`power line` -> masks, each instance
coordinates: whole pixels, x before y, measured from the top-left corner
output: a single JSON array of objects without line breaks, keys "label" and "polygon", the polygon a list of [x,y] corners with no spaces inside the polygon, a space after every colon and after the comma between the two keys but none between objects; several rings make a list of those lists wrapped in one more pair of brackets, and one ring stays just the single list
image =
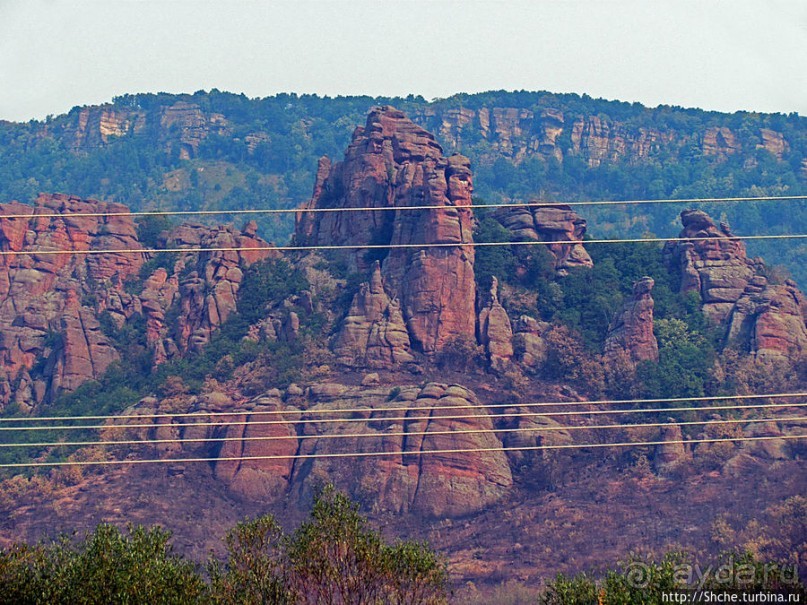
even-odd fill
[{"label": "power line", "polygon": [[[645,408],[622,410],[594,410],[551,412],[518,412],[495,414],[467,414],[459,415],[384,417],[337,418],[255,421],[250,420],[236,421],[173,423],[169,425],[149,424],[118,424],[46,426],[0,427],[0,432],[27,431],[92,430],[131,429],[139,428],[227,426],[254,426],[304,424],[322,424],[368,422],[396,422],[415,421],[421,419],[433,419],[446,420],[507,418],[520,417],[536,417],[610,415],[653,413],[688,412],[764,409],[796,408],[807,407],[807,403],[781,403],[779,404],[762,404],[731,406],[711,406],[689,407]],[[440,410],[436,408],[410,408],[411,412]],[[369,408],[363,411],[370,413],[384,412],[384,408]],[[249,412],[235,412],[230,416],[248,416]]]},{"label": "power line", "polygon": [[477,247],[506,246],[531,246],[611,244],[717,241],[806,239],[807,234],[770,234],[768,235],[735,235],[723,237],[634,238],[548,241],[537,240],[500,242],[471,242],[388,244],[344,244],[336,245],[264,246],[246,247],[240,246],[214,247],[143,248],[67,250],[42,250],[0,251],[0,256],[41,256],[66,255],[135,254],[182,253],[223,252],[287,252],[329,250],[416,249]]},{"label": "power line", "polygon": [[[374,439],[392,437],[431,436],[513,433],[523,433],[586,430],[612,430],[632,428],[657,428],[673,426],[683,426],[723,424],[750,424],[766,422],[807,422],[807,416],[740,419],[728,419],[655,423],[635,423],[596,425],[560,425],[495,429],[491,428],[426,431],[402,431],[390,432],[380,431],[373,433],[351,433],[305,434],[229,437],[154,439],[26,443],[1,443],[0,448],[31,447],[71,447],[127,445],[155,445],[169,443],[178,443],[245,442],[260,442],[319,439]],[[435,420],[441,417],[425,417],[421,420]],[[175,425],[154,425],[152,426],[169,428]]]},{"label": "power line", "polygon": [[[364,413],[370,411],[382,410],[386,412],[399,411],[446,409],[491,409],[517,407],[524,408],[551,406],[588,406],[695,402],[704,401],[731,401],[755,399],[776,399],[796,397],[807,397],[807,392],[778,392],[776,393],[664,398],[617,399],[586,401],[567,401],[488,404],[456,404],[423,406],[415,408],[411,406],[399,406],[378,408],[359,407],[355,408],[321,409],[255,410],[241,410],[229,412],[198,411],[192,412],[137,414],[126,415],[122,414],[95,415],[0,418],[0,424],[12,422],[31,422],[116,419],[127,420],[149,418],[210,417],[244,415],[261,415]],[[731,406],[725,406],[721,409],[732,409]]]},{"label": "power line", "polygon": [[428,205],[367,207],[299,208],[209,210],[198,210],[188,211],[172,210],[101,212],[51,213],[29,214],[14,214],[0,215],[0,219],[72,218],[172,216],[254,215],[290,214],[303,213],[336,213],[340,212],[433,210],[467,208],[471,209],[512,208],[555,208],[562,207],[658,204],[734,203],[743,202],[786,201],[798,201],[807,199],[806,195],[792,196],[756,196],[721,198],[646,199],[624,200],[579,200],[564,202],[542,202],[471,204],[463,206],[446,205],[442,206]]},{"label": "power line", "polygon": [[205,462],[236,462],[270,460],[290,460],[336,458],[357,458],[391,456],[417,456],[435,454],[486,453],[495,452],[588,449],[597,448],[651,446],[679,444],[715,443],[728,442],[749,442],[775,440],[807,439],[807,435],[785,435],[777,436],[743,437],[679,440],[603,443],[569,444],[559,444],[531,446],[441,449],[435,450],[360,452],[341,452],[318,454],[302,454],[247,456],[201,457],[196,458],[136,459],[90,461],[32,462],[0,464],[0,468],[11,468],[77,466],[132,465],[141,464],[171,464]]}]

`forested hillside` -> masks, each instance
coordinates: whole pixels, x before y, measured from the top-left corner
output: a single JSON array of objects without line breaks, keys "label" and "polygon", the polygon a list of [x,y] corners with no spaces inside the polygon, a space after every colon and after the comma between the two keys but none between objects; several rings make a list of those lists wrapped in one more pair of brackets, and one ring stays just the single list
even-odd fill
[{"label": "forested hillside", "polygon": [[[575,95],[540,92],[493,92],[428,101],[421,97],[393,98],[349,97],[327,98],[287,93],[258,100],[214,90],[187,95],[157,94],[125,95],[104,106],[74,108],[68,114],[23,124],[0,122],[0,199],[30,202],[43,190],[125,203],[132,208],[199,209],[292,208],[310,196],[318,157],[326,155],[338,160],[352,132],[372,105],[391,103],[404,111],[416,122],[434,133],[447,152],[460,151],[472,160],[477,202],[538,198],[562,201],[576,199],[600,200],[789,195],[807,194],[807,119],[794,114],[719,113],[665,106],[654,108]],[[644,206],[579,209],[595,237],[675,235],[678,207]],[[738,234],[798,232],[807,221],[807,203],[790,201],[723,205],[707,208],[713,216],[729,221]],[[770,263],[784,263],[802,285],[807,281],[807,245],[758,242],[750,246],[751,253],[764,256]],[[259,220],[262,236],[285,243],[292,229],[291,217]]]}]

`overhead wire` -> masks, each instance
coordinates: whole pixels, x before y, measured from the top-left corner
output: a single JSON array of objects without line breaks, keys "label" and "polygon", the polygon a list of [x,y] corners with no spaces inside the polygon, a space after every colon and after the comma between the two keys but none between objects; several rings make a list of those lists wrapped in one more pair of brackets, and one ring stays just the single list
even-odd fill
[{"label": "overhead wire", "polygon": [[[262,214],[412,210],[438,210],[446,208],[517,208],[595,205],[626,205],[652,203],[669,203],[673,204],[799,200],[807,199],[807,196],[760,196],[735,198],[704,198],[643,200],[509,203],[461,206],[433,206],[340,208],[274,209],[179,211],[157,211],[32,214],[1,215],[0,219],[22,219],[80,217],[198,215],[233,214]],[[494,246],[551,245],[559,242],[529,241],[505,242],[390,244],[292,246],[222,247],[198,247],[139,249],[50,250],[30,251],[0,251],[0,256],[32,255],[37,256],[71,254],[83,255],[98,254],[148,254],[164,252],[190,253],[194,252],[299,251],[354,249],[397,249],[448,248],[470,246]],[[576,412],[495,414],[495,417],[571,416],[580,415],[725,410],[795,407],[802,407],[806,405],[789,403],[740,406],[709,406],[682,408],[615,410],[600,410]],[[686,242],[707,241],[717,239],[710,237],[687,238],[633,238],[562,241],[564,245],[611,243],[653,243],[673,241]],[[73,430],[153,428],[158,425],[105,424],[94,426],[66,426],[0,427],[0,431],[27,430]],[[532,404],[506,404],[487,406],[436,406],[432,409],[444,409],[454,407],[468,408],[517,407],[560,405],[600,405],[606,402],[536,402]],[[291,422],[300,423],[351,422],[417,420],[418,416],[400,418],[303,419]],[[213,426],[251,424],[287,424],[287,420],[277,421],[253,421],[218,423],[173,423],[166,426]],[[729,236],[730,240],[791,239],[807,238],[807,234],[777,234],[771,235]],[[238,412],[137,415],[143,417],[226,415],[257,415],[268,411]],[[564,429],[627,428],[631,426],[665,426],[671,423],[645,423],[641,424],[562,427]],[[794,397],[804,393],[700,398],[700,400],[718,400],[739,398]],[[699,424],[749,422],[760,422],[768,419],[723,419],[710,421],[677,423],[675,424]],[[127,420],[133,416],[88,416],[84,417],[49,417],[54,421],[111,418]],[[656,402],[696,400],[697,398],[651,400],[613,400],[614,403]],[[436,416],[442,420],[494,417],[487,415],[474,415]],[[477,429],[482,432],[504,432],[529,429]],[[355,412],[386,412],[392,410],[361,408]],[[405,408],[413,413],[427,408]],[[74,442],[78,444],[100,445],[96,442]],[[458,432],[423,432],[431,435]],[[580,447],[603,447],[603,444],[591,444]],[[292,410],[278,411],[271,413],[290,414]],[[614,447],[640,444],[610,444]],[[0,419],[0,422],[23,420],[19,419]],[[383,433],[375,436],[392,436],[396,434]],[[446,450],[441,453],[458,452],[462,450]],[[46,418],[31,418],[32,421],[42,421]],[[119,445],[126,442],[115,441],[109,443]],[[348,434],[338,437],[360,437]],[[207,460],[224,460],[227,458],[212,458]],[[17,444],[2,444],[3,448]],[[53,465],[53,462],[33,465]],[[334,413],[346,410],[327,410]],[[388,451],[378,455],[392,455]],[[24,463],[11,466],[29,466]],[[792,418],[794,422],[805,418]],[[152,441],[156,443],[175,440]],[[299,413],[311,413],[308,409]],[[141,440],[132,443],[148,443]],[[698,441],[688,440],[686,444]],[[232,439],[247,440],[243,437]],[[469,450],[474,451],[494,451],[490,450]],[[67,445],[63,442],[55,445]],[[507,447],[499,451],[508,451]],[[148,461],[130,461],[140,463]],[[36,444],[19,444],[32,446]]]},{"label": "overhead wire", "polygon": [[374,207],[370,206],[354,207],[314,208],[231,209],[189,210],[161,210],[59,213],[55,212],[31,213],[27,214],[15,213],[0,215],[4,219],[74,218],[174,216],[256,215],[262,215],[308,213],[333,213],[371,211],[375,212],[454,209],[464,208],[477,209],[563,207],[662,204],[746,203],[770,201],[796,201],[807,200],[807,195],[793,195],[789,196],[755,196],[712,198],[673,198],[618,200],[577,200],[556,202],[550,201],[506,202],[483,204],[472,204],[461,206],[450,205],[440,206],[433,205],[391,206]]},{"label": "overhead wire", "polygon": [[781,436],[765,436],[712,438],[605,443],[565,444],[550,444],[531,446],[511,446],[402,451],[342,452],[303,454],[288,454],[268,455],[146,459],[89,460],[69,461],[35,462],[1,463],[0,468],[27,468],[73,466],[97,466],[120,465],[205,463],[283,460],[294,460],[412,456],[525,451],[558,450],[573,450],[666,445],[735,442],[754,442],[761,441],[807,439],[807,435],[783,435]]},{"label": "overhead wire", "polygon": [[[495,414],[464,414],[456,415],[384,417],[320,418],[314,419],[306,418],[294,420],[249,420],[210,422],[185,422],[162,425],[152,423],[148,424],[119,424],[40,426],[0,427],[0,432],[6,433],[11,432],[89,430],[101,430],[172,427],[243,426],[266,426],[296,424],[325,424],[367,422],[401,422],[422,419],[456,420],[524,417],[552,417],[636,414],[715,411],[737,410],[796,408],[807,407],[807,403],[779,403],[777,404],[760,404],[729,406],[670,407],[664,408],[638,408],[623,410],[584,410],[549,412],[507,412]],[[423,408],[411,408],[411,412],[432,411],[440,407],[431,409]],[[368,409],[364,413],[384,412],[383,408]],[[231,416],[248,416],[249,412],[236,412]]]},{"label": "overhead wire", "polygon": [[161,248],[144,248],[57,250],[40,250],[0,251],[0,256],[36,256],[126,254],[191,253],[218,252],[292,252],[328,250],[424,249],[447,248],[513,246],[589,245],[601,244],[649,243],[752,240],[783,240],[807,238],[807,234],[770,234],[766,235],[732,235],[725,238],[709,237],[700,237],[632,238],[548,241],[538,240],[524,240],[501,242],[457,242],[386,244],[346,244],[324,245],[244,246],[185,247]]},{"label": "overhead wire", "polygon": [[[410,406],[393,406],[380,408],[358,407],[318,409],[252,410],[244,409],[224,412],[224,411],[165,412],[142,414],[123,414],[55,416],[0,417],[0,424],[12,422],[57,422],[115,419],[128,421],[149,418],[211,417],[243,415],[248,414],[252,416],[303,414],[331,414],[364,413],[371,411],[396,412],[401,411],[445,409],[497,409],[514,407],[525,408],[541,407],[591,406],[695,402],[704,401],[741,401],[753,399],[776,399],[802,397],[807,397],[807,391],[776,393],[654,398],[615,399],[584,401],[545,401],[517,403],[467,404],[445,404],[414,407]],[[722,409],[732,409],[730,405]]]},{"label": "overhead wire", "polygon": [[[24,443],[0,443],[0,448],[31,447],[73,447],[96,446],[137,445],[155,445],[173,443],[182,443],[257,442],[322,439],[375,439],[393,437],[435,436],[485,434],[534,433],[562,431],[595,430],[608,430],[712,425],[717,424],[751,424],[773,422],[807,422],[807,416],[793,417],[740,418],[654,423],[634,423],[598,425],[545,425],[530,427],[518,427],[413,431],[378,431],[371,433],[344,433],[304,434],[226,437],[185,437],[150,439],[109,440],[91,441]],[[173,425],[153,425],[152,428],[171,428]],[[425,417],[420,420],[439,420],[441,417]]]}]

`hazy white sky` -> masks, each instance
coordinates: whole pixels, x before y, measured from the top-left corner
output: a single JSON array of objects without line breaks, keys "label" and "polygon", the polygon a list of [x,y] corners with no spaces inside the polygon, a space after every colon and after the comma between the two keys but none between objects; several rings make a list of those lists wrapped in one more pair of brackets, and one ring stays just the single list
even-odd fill
[{"label": "hazy white sky", "polygon": [[538,0],[528,1],[379,0],[261,1],[230,0],[0,0],[0,119],[25,120],[66,112],[76,105],[101,103],[126,92],[186,92],[214,88],[264,97],[278,92],[390,95],[420,94],[428,98],[495,89],[518,89],[572,92],[655,105],[663,103],[720,110],[795,111],[807,116],[807,0]]}]

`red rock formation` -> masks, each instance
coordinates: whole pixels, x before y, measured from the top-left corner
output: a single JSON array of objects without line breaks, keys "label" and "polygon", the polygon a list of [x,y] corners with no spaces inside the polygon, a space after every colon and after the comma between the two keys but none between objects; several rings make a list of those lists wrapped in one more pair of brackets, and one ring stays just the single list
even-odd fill
[{"label": "red rock formation", "polygon": [[[242,267],[262,259],[280,256],[277,252],[264,249],[269,245],[256,235],[256,224],[250,221],[240,233],[228,226],[210,227],[199,225],[183,225],[172,231],[167,242],[169,248],[246,248],[246,250],[217,250],[206,252],[185,254],[178,269],[183,276],[178,285],[180,312],[176,345],[180,351],[198,350],[207,343],[213,331],[218,328],[237,307],[237,293],[240,288],[243,277]],[[147,289],[144,294],[150,303],[143,306],[154,333],[165,335],[165,326],[161,325],[162,316],[168,307],[155,308],[153,290]],[[162,297],[167,304],[175,297],[173,282]]]},{"label": "red rock formation", "polygon": [[694,291],[700,294],[705,315],[715,323],[723,325],[726,329],[726,344],[748,352],[761,360],[774,357],[798,360],[807,350],[807,328],[804,323],[807,316],[807,301],[794,282],[789,281],[782,285],[769,285],[765,277],[759,274],[764,267],[760,260],[748,260],[743,242],[733,238],[727,225],[716,226],[709,216],[700,211],[684,211],[681,216],[684,227],[680,237],[705,238],[701,241],[687,242],[668,242],[664,249],[666,264],[681,273],[681,291]]},{"label": "red rock formation", "polygon": [[[239,425],[223,423],[222,429],[213,433],[234,440],[225,442],[218,454],[219,461],[215,463],[215,475],[227,484],[235,492],[255,500],[277,501],[287,492],[295,461],[287,457],[297,454],[299,444],[293,421],[299,415],[291,414],[287,417],[264,413],[282,410],[283,405],[279,398],[279,392],[273,391],[249,403],[249,412],[225,417],[228,422],[268,422],[264,424]],[[227,459],[228,458],[256,458],[252,460],[229,460]],[[263,415],[255,415],[250,412],[261,412]],[[273,459],[272,455],[282,457]]]},{"label": "red rock formation", "polygon": [[[329,477],[341,488],[361,499],[367,499],[375,509],[399,512],[415,511],[437,517],[465,515],[481,509],[500,498],[512,484],[512,477],[504,452],[465,452],[421,455],[416,453],[432,450],[477,449],[502,447],[495,434],[466,432],[476,429],[492,428],[492,418],[481,411],[471,411],[480,418],[451,419],[450,416],[469,414],[469,405],[479,405],[475,395],[464,387],[430,383],[422,387],[403,387],[391,401],[386,389],[349,388],[338,385],[319,385],[310,389],[308,397],[314,404],[311,413],[346,406],[367,406],[366,421],[349,425],[314,423],[304,425],[304,435],[375,433],[377,438],[306,439],[302,444],[300,453],[325,454],[345,452],[391,452],[389,456],[345,460],[324,458],[304,462],[295,468],[292,489],[293,493],[305,493],[324,477]],[[384,411],[386,407],[409,407],[408,411]]]},{"label": "red rock formation", "polygon": [[593,267],[592,261],[581,242],[586,231],[586,221],[569,207],[564,205],[546,206],[531,205],[512,208],[500,208],[492,214],[500,223],[512,233],[514,241],[544,241],[553,243],[546,246],[556,259],[555,267],[559,273],[564,274],[569,269],[575,267]]},{"label": "red rock formation", "polygon": [[758,263],[747,258],[744,244],[733,237],[727,225],[722,224],[718,227],[706,213],[698,210],[689,210],[681,212],[681,219],[684,227],[679,236],[683,238],[704,238],[700,241],[668,242],[663,249],[666,264],[681,273],[681,292],[697,292],[701,297],[704,312],[709,318],[718,323],[725,321],[733,307],[758,269]]},{"label": "red rock formation", "polygon": [[620,311],[613,319],[608,332],[605,343],[605,355],[606,361],[622,352],[627,353],[630,360],[635,363],[642,361],[658,361],[658,345],[653,330],[653,313],[654,303],[651,293],[654,283],[653,278],[645,277],[634,284],[632,298],[626,301]]},{"label": "red rock formation", "polygon": [[778,159],[782,159],[782,157],[790,148],[782,133],[765,128],[760,128],[760,135],[762,139],[762,143],[756,146],[758,148],[765,149],[775,156]]},{"label": "red rock formation", "polygon": [[624,157],[634,161],[648,157],[662,145],[673,141],[673,134],[655,129],[641,128],[633,130],[618,121],[602,119],[598,116],[577,117],[568,128],[566,118],[561,111],[551,108],[543,109],[538,115],[529,109],[493,106],[475,110],[467,108],[448,108],[438,111],[431,107],[423,108],[420,122],[436,124],[440,139],[458,149],[462,148],[462,136],[465,129],[478,133],[490,143],[491,155],[510,157],[517,163],[529,156],[553,157],[562,163],[565,151],[556,143],[567,127],[573,146],[565,152],[580,157],[593,167],[600,165],[604,160],[614,161]]},{"label": "red rock formation", "polygon": [[[298,212],[295,234],[296,243],[307,245],[339,245],[390,244],[408,246],[415,244],[468,244],[443,248],[402,248],[390,250],[381,266],[389,296],[400,300],[402,313],[413,345],[427,353],[438,351],[450,340],[463,337],[474,338],[475,329],[473,261],[471,200],[472,182],[468,160],[461,156],[444,157],[433,136],[406,118],[402,112],[389,107],[371,110],[364,128],[357,128],[343,161],[332,166],[321,162],[313,199]],[[395,207],[395,211],[356,213],[305,213],[308,208],[358,208]],[[366,251],[358,249],[343,254],[351,267],[364,271],[370,269]],[[406,211],[406,206],[434,206],[447,209]],[[323,179],[325,168],[329,174]]]},{"label": "red rock formation", "polygon": [[[153,117],[159,121],[159,141],[169,153],[176,148],[179,159],[190,159],[197,156],[199,144],[212,134],[227,136],[232,135],[230,124],[222,114],[205,112],[198,105],[184,101],[179,101],[172,105],[160,108],[158,115]],[[148,110],[136,108],[117,108],[109,104],[82,108],[76,113],[74,121],[65,127],[66,137],[74,150],[85,150],[100,147],[118,137],[145,134],[148,115]],[[266,133],[252,133],[245,137],[248,150],[252,154],[259,144],[268,141]]]},{"label": "red rock formation", "polygon": [[711,127],[704,132],[702,146],[703,154],[709,156],[724,156],[733,154],[740,151],[740,145],[732,131],[726,127]]},{"label": "red rock formation", "polygon": [[[0,407],[14,401],[26,408],[54,398],[61,392],[73,390],[88,379],[97,379],[120,356],[100,329],[99,316],[104,312],[119,328],[137,312],[146,319],[146,335],[157,365],[187,349],[200,347],[236,307],[236,296],[242,277],[241,267],[269,256],[265,242],[256,236],[256,225],[250,222],[240,234],[229,227],[180,226],[167,240],[170,247],[223,247],[248,248],[244,250],[180,254],[172,271],[161,267],[145,280],[141,295],[133,295],[124,284],[137,278],[145,260],[132,217],[113,215],[126,213],[128,209],[121,205],[60,195],[41,195],[33,207],[15,203],[0,205],[0,250],[8,254],[0,255]],[[180,308],[177,343],[171,340],[164,314],[175,302]],[[52,251],[76,252],[80,254],[48,254]],[[95,250],[113,251],[98,254],[81,254]],[[15,215],[29,215],[33,218],[8,218]]]},{"label": "red rock formation", "polygon": [[135,110],[117,109],[110,105],[100,105],[102,106],[85,107],[78,111],[75,124],[68,127],[68,139],[72,139],[72,148],[77,149],[89,149],[99,147],[108,143],[111,139],[132,134],[139,134],[144,130],[146,123],[146,112],[142,110]]},{"label": "red rock formation", "polygon": [[[124,300],[129,304],[133,298],[123,290],[124,282],[137,274],[144,260],[131,218],[124,216],[70,216],[80,214],[127,212],[125,206],[62,195],[41,195],[33,207],[15,203],[0,204],[0,251],[19,253],[0,256],[0,407],[13,400],[25,407],[50,399],[63,390],[73,390],[86,380],[99,377],[118,356],[100,330],[96,314]],[[46,254],[51,251],[85,252],[93,250],[134,250],[134,253],[118,252],[99,254]],[[35,218],[7,218],[14,214],[35,215]],[[42,361],[35,376],[29,373],[38,361]]]},{"label": "red rock formation", "polygon": [[664,441],[665,443],[656,446],[655,450],[654,461],[655,466],[658,473],[663,475],[674,471],[684,465],[692,462],[692,454],[685,444],[681,427],[675,423],[675,419],[669,417],[668,421],[670,424],[662,429],[659,441]]},{"label": "red rock formation", "polygon": [[555,157],[558,161],[562,161],[563,157],[562,151],[556,144],[557,139],[562,134],[564,127],[564,117],[562,112],[549,109],[542,112],[540,122],[541,136],[538,142],[538,150],[542,155]]},{"label": "red rock formation", "polygon": [[173,105],[163,108],[160,116],[161,136],[170,149],[175,143],[175,137],[172,131],[178,131],[179,159],[190,159],[196,156],[201,142],[211,134],[230,135],[229,124],[223,115],[215,113],[206,113],[196,104],[179,101]]},{"label": "red rock formation", "polygon": [[492,367],[497,370],[503,370],[514,355],[513,344],[513,333],[511,323],[506,311],[498,300],[498,279],[493,276],[490,290],[486,298],[481,302],[478,323],[479,336],[478,341],[484,346]]},{"label": "red rock formation", "polygon": [[748,350],[758,359],[763,360],[781,358],[798,359],[807,354],[807,326],[804,321],[807,316],[807,299],[798,289],[795,283],[789,280],[784,285],[769,285],[764,277],[758,276],[751,279],[735,305],[728,319],[727,339],[729,344],[736,344]]},{"label": "red rock formation", "polygon": [[376,260],[370,281],[362,284],[353,301],[334,344],[334,350],[340,362],[349,365],[376,367],[386,367],[414,360],[410,350],[410,342],[397,299],[391,299],[385,291],[380,263]]},{"label": "red rock formation", "polygon": [[551,324],[537,320],[527,315],[522,315],[513,323],[513,347],[516,360],[523,366],[533,369],[541,368],[547,357],[548,349],[547,343],[544,337],[551,328]]},{"label": "red rock formation", "polygon": [[[304,391],[293,385],[283,394],[275,389],[250,401],[236,401],[224,393],[213,392],[186,400],[191,416],[155,420],[155,427],[145,431],[150,439],[159,433],[181,444],[181,450],[169,449],[158,453],[161,457],[214,456],[220,459],[214,465],[215,476],[237,494],[265,502],[276,502],[282,499],[303,500],[326,479],[376,510],[399,512],[415,511],[434,517],[463,516],[480,510],[501,498],[512,485],[511,470],[499,439],[492,430],[494,417],[484,411],[473,392],[461,386],[434,383],[404,387],[348,386],[332,383],[315,383]],[[167,411],[172,406],[170,397],[165,403],[146,397],[133,414]],[[428,454],[435,450],[479,450],[488,448],[495,451],[463,451]],[[387,455],[339,457],[340,454],[372,454],[388,451]],[[334,414],[338,409],[358,409],[349,416]],[[351,419],[347,422],[322,421],[338,417]],[[265,424],[235,425],[249,420]],[[205,412],[226,413],[218,416],[204,416]],[[313,457],[292,459],[296,455]]]}]

